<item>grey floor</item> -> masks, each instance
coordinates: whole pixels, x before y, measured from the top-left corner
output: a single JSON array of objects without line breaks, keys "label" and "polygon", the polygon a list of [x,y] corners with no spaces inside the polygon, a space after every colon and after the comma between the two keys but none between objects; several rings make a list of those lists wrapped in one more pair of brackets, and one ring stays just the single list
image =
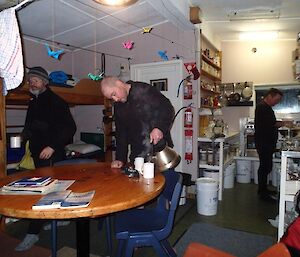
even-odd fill
[{"label": "grey floor", "polygon": [[[253,184],[240,184],[236,183],[234,189],[225,189],[223,194],[224,198],[218,205],[217,215],[211,216],[205,216],[197,214],[197,203],[196,199],[188,199],[185,205],[179,207],[177,211],[174,227],[172,233],[169,238],[170,243],[174,245],[182,236],[191,225],[196,222],[200,222],[211,223],[223,227],[259,234],[271,236],[274,238],[274,244],[276,241],[277,233],[277,229],[271,226],[267,220],[276,216],[278,211],[278,203],[265,202],[259,199],[256,193],[257,189],[257,185]],[[91,253],[101,256],[107,255],[104,229],[99,231],[98,220],[92,220],[90,232],[91,248]],[[71,222],[69,226],[58,228],[58,248],[67,246],[75,248],[75,222]],[[22,220],[7,227],[7,233],[16,238],[22,239],[26,232],[28,221]],[[40,240],[37,244],[50,249],[50,231],[42,231],[40,234]],[[151,248],[143,248],[135,250],[134,257],[141,257],[156,256],[154,252]],[[116,246],[116,241],[113,245]]]}]

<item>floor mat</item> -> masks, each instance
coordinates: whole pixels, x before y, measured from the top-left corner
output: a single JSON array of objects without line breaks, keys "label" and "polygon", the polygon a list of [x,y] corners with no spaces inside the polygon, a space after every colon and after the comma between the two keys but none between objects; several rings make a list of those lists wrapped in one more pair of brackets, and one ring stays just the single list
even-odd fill
[{"label": "floor mat", "polygon": [[187,231],[177,243],[175,246],[178,256],[183,256],[184,252],[188,245],[192,242],[196,242],[221,250],[239,257],[252,257],[257,255],[262,252],[275,243],[272,237],[245,232],[236,230],[228,229],[205,223],[194,223]]}]

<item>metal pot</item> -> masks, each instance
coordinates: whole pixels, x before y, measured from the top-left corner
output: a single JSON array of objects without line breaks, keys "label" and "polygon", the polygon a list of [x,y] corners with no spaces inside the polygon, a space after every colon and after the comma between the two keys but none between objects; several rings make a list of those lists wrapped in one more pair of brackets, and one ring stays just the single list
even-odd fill
[{"label": "metal pot", "polygon": [[252,96],[252,88],[250,86],[246,85],[244,89],[242,90],[241,94],[243,99],[246,100],[250,100]]},{"label": "metal pot", "polygon": [[176,167],[180,162],[181,161],[181,157],[171,148],[167,146],[165,146],[164,149],[156,153],[155,156],[153,156],[151,161],[154,162],[156,170],[163,171],[172,168]]},{"label": "metal pot", "polygon": [[10,139],[10,148],[20,148],[21,146],[21,142],[22,140],[21,135],[13,135],[15,136],[11,136]]}]

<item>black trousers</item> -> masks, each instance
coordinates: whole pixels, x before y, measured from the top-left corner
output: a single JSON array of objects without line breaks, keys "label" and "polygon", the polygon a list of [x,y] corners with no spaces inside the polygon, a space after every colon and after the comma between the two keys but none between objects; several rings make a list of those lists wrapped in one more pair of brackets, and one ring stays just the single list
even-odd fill
[{"label": "black trousers", "polygon": [[[43,226],[47,221],[47,220],[42,219],[40,220],[34,220],[30,221],[27,233],[30,234],[38,234],[41,230]],[[56,158],[55,161],[52,160],[54,159],[43,160],[38,157],[33,155],[33,158],[35,165],[36,168],[44,167],[48,167],[53,165],[53,163],[57,161],[63,160],[63,158]]]},{"label": "black trousers", "polygon": [[258,175],[258,192],[259,194],[263,194],[267,192],[267,179],[268,175],[272,170],[273,163],[272,159],[273,157],[274,149],[269,147],[258,147],[256,148],[259,156],[260,166],[259,164]]}]

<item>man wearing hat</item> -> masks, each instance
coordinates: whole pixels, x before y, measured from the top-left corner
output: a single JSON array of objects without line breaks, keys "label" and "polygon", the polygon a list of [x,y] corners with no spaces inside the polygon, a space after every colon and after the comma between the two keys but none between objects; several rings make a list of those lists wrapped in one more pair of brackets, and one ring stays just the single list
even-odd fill
[{"label": "man wearing hat", "polygon": [[[47,71],[41,67],[33,67],[28,71],[27,81],[32,98],[29,103],[24,128],[22,133],[23,141],[29,140],[29,148],[36,168],[48,166],[52,166],[53,163],[63,160],[65,157],[65,153],[64,149],[65,145],[71,142],[76,130],[76,126],[67,104],[64,100],[53,92],[48,86],[49,80]],[[38,234],[44,222],[43,220],[30,222],[28,233],[24,239],[16,248],[17,251],[21,251],[29,249],[34,243],[38,241]]]}]

